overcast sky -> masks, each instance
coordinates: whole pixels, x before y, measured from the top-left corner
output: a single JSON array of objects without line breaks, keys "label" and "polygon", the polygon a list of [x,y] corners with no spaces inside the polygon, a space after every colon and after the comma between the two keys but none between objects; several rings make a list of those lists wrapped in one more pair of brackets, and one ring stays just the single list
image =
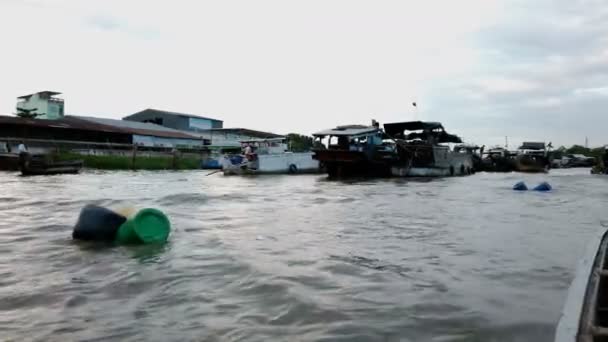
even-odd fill
[{"label": "overcast sky", "polygon": [[105,0],[0,0],[0,114],[13,114],[17,96],[43,90],[62,91],[68,114],[119,118],[149,107],[208,116],[224,120],[226,127],[244,127],[281,133],[296,132],[307,134],[341,124],[368,124],[373,117],[382,123],[415,119],[442,121],[447,130],[462,136],[466,141],[482,144],[503,144],[506,135],[513,146],[524,140],[551,141],[555,144],[584,144],[587,135],[591,146],[608,144],[608,37],[608,3],[604,0],[402,0],[398,1],[314,0],[299,1]]}]

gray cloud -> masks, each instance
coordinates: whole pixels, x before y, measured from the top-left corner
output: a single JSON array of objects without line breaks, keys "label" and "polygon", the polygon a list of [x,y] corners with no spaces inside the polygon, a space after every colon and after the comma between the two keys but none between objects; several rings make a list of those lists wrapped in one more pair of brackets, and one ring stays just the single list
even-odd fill
[{"label": "gray cloud", "polygon": [[125,25],[115,17],[107,15],[99,15],[99,14],[87,18],[86,23],[91,26],[98,29],[110,31],[119,30],[126,27]]},{"label": "gray cloud", "polygon": [[155,39],[160,37],[160,31],[154,28],[143,26],[130,25],[127,20],[123,20],[113,15],[101,14],[96,14],[86,18],[85,25],[102,31],[111,32],[119,32],[143,39]]},{"label": "gray cloud", "polygon": [[480,52],[482,64],[474,73],[450,82],[441,82],[434,88],[434,92],[445,96],[435,96],[437,107],[454,108],[462,123],[470,123],[472,127],[458,122],[457,127],[466,132],[483,132],[481,136],[494,143],[503,143],[505,135],[516,136],[520,139],[536,139],[550,141],[560,144],[582,143],[585,136],[591,136],[590,141],[597,145],[605,145],[603,128],[608,125],[608,70],[608,7],[599,1],[561,1],[535,1],[534,5],[518,4],[504,21],[478,32],[476,42]]}]

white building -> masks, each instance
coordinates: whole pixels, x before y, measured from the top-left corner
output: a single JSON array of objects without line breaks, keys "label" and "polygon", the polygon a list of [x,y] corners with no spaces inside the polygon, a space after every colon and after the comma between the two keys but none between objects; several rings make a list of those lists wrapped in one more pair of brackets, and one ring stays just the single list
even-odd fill
[{"label": "white building", "polygon": [[46,91],[36,93],[18,97],[19,101],[16,107],[18,113],[26,111],[32,114],[38,114],[34,117],[41,119],[59,119],[64,117],[64,100],[54,97],[55,96],[61,94],[60,92]]}]

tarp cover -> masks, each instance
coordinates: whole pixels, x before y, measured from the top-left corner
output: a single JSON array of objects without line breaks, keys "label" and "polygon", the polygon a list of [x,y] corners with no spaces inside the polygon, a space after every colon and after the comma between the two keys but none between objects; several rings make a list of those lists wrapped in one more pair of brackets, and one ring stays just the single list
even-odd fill
[{"label": "tarp cover", "polygon": [[411,121],[410,122],[406,122],[390,123],[384,124],[384,128],[386,133],[390,135],[396,135],[399,133],[403,133],[406,129],[407,131],[426,130],[443,129],[442,123],[435,122]]}]

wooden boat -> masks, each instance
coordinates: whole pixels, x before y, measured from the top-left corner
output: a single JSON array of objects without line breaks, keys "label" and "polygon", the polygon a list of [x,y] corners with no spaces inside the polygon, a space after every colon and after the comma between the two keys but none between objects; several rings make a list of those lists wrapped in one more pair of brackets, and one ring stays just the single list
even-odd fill
[{"label": "wooden boat", "polygon": [[515,170],[521,172],[530,172],[534,173],[547,172],[550,167],[550,163],[548,159],[545,144],[542,142],[524,142],[519,149],[517,154],[515,157]]},{"label": "wooden boat", "polygon": [[11,171],[18,171],[19,169],[19,157],[17,154],[9,153],[0,153],[0,170]]},{"label": "wooden boat", "polygon": [[603,342],[608,341],[608,262],[607,258],[608,242],[608,231],[602,229],[588,246],[585,255],[578,265],[575,277],[570,286],[560,319],[556,329],[555,342]]},{"label": "wooden boat", "polygon": [[377,122],[373,121],[371,126],[357,125],[346,125],[314,133],[316,147],[313,151],[313,158],[320,162],[330,177],[370,176],[383,177],[391,176],[391,165],[397,157],[394,144],[383,143],[384,133]]},{"label": "wooden boat", "polygon": [[29,155],[27,156],[21,156],[20,167],[21,174],[25,176],[38,175],[72,174],[78,173],[83,166],[83,160],[61,161],[49,161],[45,155]]},{"label": "wooden boat", "polygon": [[511,172],[515,170],[515,155],[511,152],[504,148],[500,147],[495,147],[486,151],[482,151],[480,170],[488,172]]}]

